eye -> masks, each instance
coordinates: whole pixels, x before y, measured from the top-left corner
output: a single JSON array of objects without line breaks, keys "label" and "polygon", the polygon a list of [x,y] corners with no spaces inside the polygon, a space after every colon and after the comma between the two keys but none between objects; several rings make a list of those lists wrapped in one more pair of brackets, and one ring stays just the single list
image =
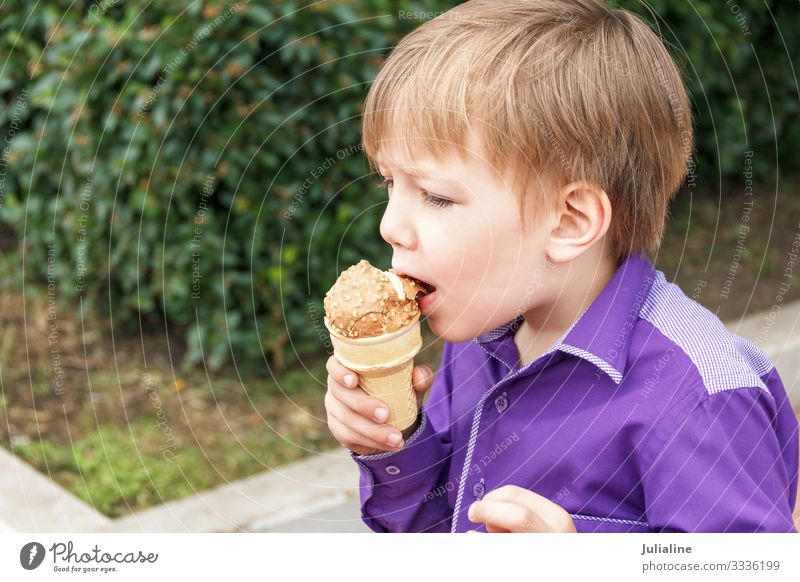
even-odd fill
[{"label": "eye", "polygon": [[[430,206],[438,208],[445,208],[453,204],[453,202],[449,200],[441,198],[424,190],[420,190],[424,203]],[[390,190],[393,185],[393,179],[389,178],[384,178],[384,180],[377,185],[378,188]]]},{"label": "eye", "polygon": [[441,198],[431,194],[425,191],[422,191],[424,203],[438,208],[444,208],[450,206],[452,203],[452,201]]}]

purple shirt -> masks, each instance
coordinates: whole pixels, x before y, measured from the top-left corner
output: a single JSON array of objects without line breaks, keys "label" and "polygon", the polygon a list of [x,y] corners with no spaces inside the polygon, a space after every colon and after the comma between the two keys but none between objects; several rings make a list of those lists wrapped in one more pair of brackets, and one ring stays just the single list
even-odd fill
[{"label": "purple shirt", "polygon": [[522,368],[513,338],[521,317],[468,342],[445,343],[441,366],[422,410],[422,424],[402,450],[365,456],[350,453],[359,466],[362,519],[375,532],[461,532],[471,529],[486,530],[466,518],[469,505],[491,490],[510,484],[526,488],[560,505],[571,514],[578,532],[694,531],[699,532],[794,532],[792,513],[798,482],[798,423],[773,362],[752,343],[728,331],[719,319],[668,281],[643,254],[627,258],[602,292],[561,338],[539,358]]}]

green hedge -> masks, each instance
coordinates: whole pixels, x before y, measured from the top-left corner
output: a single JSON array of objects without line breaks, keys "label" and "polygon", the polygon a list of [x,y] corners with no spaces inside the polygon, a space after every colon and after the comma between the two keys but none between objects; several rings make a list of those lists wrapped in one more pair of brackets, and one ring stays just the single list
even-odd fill
[{"label": "green hedge", "polygon": [[800,162],[794,153],[800,145],[800,95],[797,66],[800,61],[800,3],[775,0],[647,0],[618,0],[610,4],[628,9],[638,14],[660,31],[674,57],[683,71],[692,102],[696,139],[695,184],[701,191],[716,194],[742,183],[746,151],[752,151],[752,169],[757,181],[765,185],[775,185],[779,174],[797,174]]},{"label": "green hedge", "polygon": [[[1,99],[0,126],[9,143],[3,161],[0,219],[14,227],[25,261],[25,281],[45,289],[49,279],[61,304],[109,316],[130,332],[161,316],[187,334],[189,361],[217,367],[231,361],[257,363],[265,356],[278,368],[299,353],[321,353],[329,350],[321,317],[321,297],[340,271],[363,257],[388,267],[391,251],[377,233],[385,197],[375,189],[359,146],[359,113],[368,84],[389,47],[421,20],[398,18],[399,11],[440,11],[455,2],[329,1],[301,9],[299,2],[246,3],[194,2],[181,13],[172,2],[27,2],[8,0],[0,8]],[[772,3],[780,34],[761,0],[738,1],[752,33],[745,35],[728,3],[655,0],[650,3],[688,72],[698,128],[697,183],[710,191],[738,183],[745,149],[756,150],[754,165],[760,179],[774,178],[776,142],[787,153],[799,147],[797,81],[790,76],[789,55],[797,56],[797,3]],[[796,171],[796,158],[781,158],[781,172]],[[646,15],[642,3],[622,3]]]},{"label": "green hedge", "polygon": [[0,84],[5,104],[13,104],[21,93],[26,107],[18,110],[12,147],[13,167],[2,217],[16,226],[31,281],[46,282],[49,251],[52,255],[51,272],[63,301],[81,297],[84,310],[96,310],[135,330],[139,314],[166,314],[171,323],[187,326],[190,361],[204,357],[212,368],[231,360],[258,361],[264,352],[279,365],[295,351],[322,351],[321,297],[341,268],[365,256],[384,262],[387,255],[378,243],[379,193],[370,190],[359,145],[359,113],[367,82],[373,78],[382,53],[414,23],[396,21],[394,2],[377,2],[367,11],[360,2],[329,2],[301,11],[291,2],[230,8],[219,2],[196,3],[180,14],[169,1],[146,3],[80,3],[66,11],[67,1],[42,5],[6,1],[0,23],[3,52],[12,54]]}]

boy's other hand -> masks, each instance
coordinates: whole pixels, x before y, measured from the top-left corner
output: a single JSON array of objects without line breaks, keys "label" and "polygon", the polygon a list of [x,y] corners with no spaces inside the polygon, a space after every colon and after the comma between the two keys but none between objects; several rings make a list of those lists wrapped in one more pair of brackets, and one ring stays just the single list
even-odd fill
[{"label": "boy's other hand", "polygon": [[[388,408],[382,401],[369,395],[360,388],[358,374],[344,367],[334,356],[330,356],[326,366],[328,373],[325,401],[329,429],[339,443],[359,455],[366,455],[384,451],[395,451],[401,449],[404,444],[401,431],[385,423],[389,414]],[[433,383],[434,374],[429,366],[416,366],[412,373],[412,380],[419,408],[425,393]]]},{"label": "boy's other hand", "polygon": [[529,490],[513,485],[506,485],[493,490],[471,505],[468,511],[468,519],[474,523],[484,523],[488,533],[521,533],[530,532],[577,533],[574,523],[569,513],[557,504]]}]

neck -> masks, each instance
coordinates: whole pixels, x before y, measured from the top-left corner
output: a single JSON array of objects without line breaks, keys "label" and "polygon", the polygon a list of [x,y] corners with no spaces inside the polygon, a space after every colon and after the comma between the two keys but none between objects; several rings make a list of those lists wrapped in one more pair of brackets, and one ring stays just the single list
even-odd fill
[{"label": "neck", "polygon": [[518,333],[518,347],[524,363],[531,361],[551,347],[556,340],[561,337],[589,306],[609,283],[617,269],[615,262],[606,256],[598,260],[597,255],[586,253],[570,263],[554,265],[551,264],[544,275],[546,279],[559,282],[555,288],[551,288],[550,299],[532,308],[523,314],[525,320]]}]

